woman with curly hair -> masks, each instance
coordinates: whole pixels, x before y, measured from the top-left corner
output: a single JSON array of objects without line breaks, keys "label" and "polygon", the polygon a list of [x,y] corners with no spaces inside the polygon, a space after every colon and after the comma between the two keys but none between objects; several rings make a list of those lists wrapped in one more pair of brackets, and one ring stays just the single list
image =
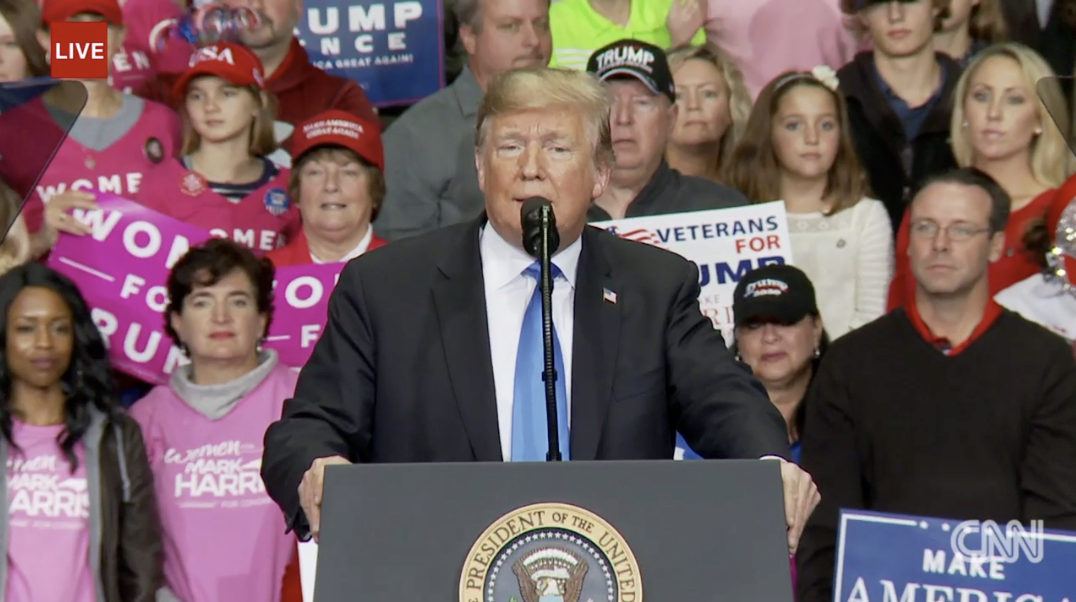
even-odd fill
[{"label": "woman with curly hair", "polygon": [[284,400],[293,395],[298,373],[280,364],[275,351],[260,348],[272,321],[274,269],[269,259],[258,259],[247,246],[225,239],[214,238],[191,250],[175,264],[167,281],[169,303],[165,312],[166,331],[188,356],[191,363],[172,372],[170,383],[156,387],[130,409],[144,430],[161,507],[165,581],[182,602],[278,602],[285,568],[295,552],[296,537],[286,533],[285,517],[268,496],[259,473],[265,430],[281,416]]},{"label": "woman with curly hair", "polygon": [[162,578],[159,527],[153,481],[138,424],[123,413],[116,401],[105,344],[91,317],[89,307],[72,281],[37,262],[14,268],[0,278],[0,335],[4,340],[0,377],[0,463],[5,464],[6,512],[0,512],[6,533],[7,563],[0,566],[3,599],[42,602],[148,602],[156,600]]}]

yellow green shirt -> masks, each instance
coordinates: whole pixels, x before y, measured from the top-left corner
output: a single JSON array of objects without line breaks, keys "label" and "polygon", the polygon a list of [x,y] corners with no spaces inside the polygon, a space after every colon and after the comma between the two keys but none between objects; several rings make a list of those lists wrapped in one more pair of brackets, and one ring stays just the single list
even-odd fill
[{"label": "yellow green shirt", "polygon": [[[549,16],[553,45],[553,54],[549,66],[584,70],[589,57],[595,50],[622,39],[635,39],[667,49],[672,45],[671,37],[666,27],[666,21],[674,0],[631,0],[629,24],[625,28],[613,23],[593,9],[589,0],[560,0],[552,3]],[[705,30],[701,28],[690,42],[694,45],[700,45],[705,42]]]}]

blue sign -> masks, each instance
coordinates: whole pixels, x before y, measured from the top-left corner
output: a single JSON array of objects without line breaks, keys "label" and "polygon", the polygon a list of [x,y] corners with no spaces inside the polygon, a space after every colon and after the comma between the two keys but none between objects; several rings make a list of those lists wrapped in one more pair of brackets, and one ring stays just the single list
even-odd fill
[{"label": "blue sign", "polygon": [[370,0],[305,0],[304,15],[297,34],[314,65],[332,74],[354,80],[362,86],[371,102],[378,107],[412,104],[444,88],[443,3],[439,0],[402,0],[378,2]]},{"label": "blue sign", "polygon": [[1032,525],[1018,529],[1005,524],[969,522],[860,511],[841,511],[833,602],[1076,602],[1076,534],[1042,530]]}]

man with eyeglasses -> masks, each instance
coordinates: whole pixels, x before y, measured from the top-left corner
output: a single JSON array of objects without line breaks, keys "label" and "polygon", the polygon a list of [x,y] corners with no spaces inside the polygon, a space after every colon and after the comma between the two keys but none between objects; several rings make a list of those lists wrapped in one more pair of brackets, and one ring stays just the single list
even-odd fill
[{"label": "man with eyeglasses", "polygon": [[742,206],[749,203],[740,191],[700,178],[683,175],[668,166],[664,159],[664,151],[677,112],[675,87],[665,53],[661,48],[638,40],[625,39],[610,44],[594,52],[588,60],[587,70],[607,85],[614,100],[610,123],[616,161],[606,190],[590,207],[588,218],[590,222]]},{"label": "man with eyeglasses", "polygon": [[994,303],[987,287],[987,266],[1002,254],[1010,201],[1005,191],[986,174],[967,167],[930,178],[911,200],[909,261],[918,289],[909,304],[836,340],[829,349],[805,401],[807,426],[802,443],[802,467],[815,477],[823,500],[807,525],[798,554],[798,602],[831,602],[839,509],[858,509],[961,520],[1044,520],[1047,528],[1076,529],[1076,362],[1064,339]]}]

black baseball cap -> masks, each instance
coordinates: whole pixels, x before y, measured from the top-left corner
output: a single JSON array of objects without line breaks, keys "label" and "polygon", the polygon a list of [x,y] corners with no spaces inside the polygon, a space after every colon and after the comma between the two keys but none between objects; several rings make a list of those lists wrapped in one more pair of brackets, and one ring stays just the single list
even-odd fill
[{"label": "black baseball cap", "polygon": [[738,282],[733,295],[733,306],[734,322],[737,327],[754,322],[774,322],[784,324],[795,324],[807,316],[819,314],[813,285],[805,273],[796,267],[785,264],[770,264],[756,269],[748,273]]},{"label": "black baseball cap", "polygon": [[587,72],[595,74],[600,81],[621,77],[635,78],[643,83],[655,94],[664,94],[674,103],[676,99],[675,87],[665,52],[659,47],[639,40],[623,39],[598,49],[588,59]]}]

